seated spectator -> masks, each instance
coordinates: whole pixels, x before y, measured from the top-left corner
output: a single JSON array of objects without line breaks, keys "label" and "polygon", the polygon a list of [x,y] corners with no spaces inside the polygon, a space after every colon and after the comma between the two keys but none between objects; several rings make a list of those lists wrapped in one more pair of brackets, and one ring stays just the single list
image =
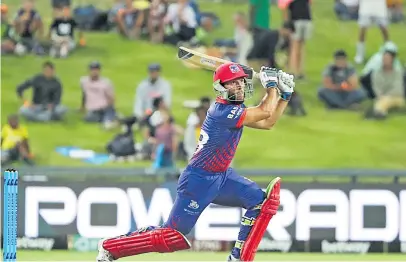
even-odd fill
[{"label": "seated spectator", "polygon": [[104,128],[109,129],[115,127],[117,123],[116,118],[114,91],[112,82],[107,78],[100,76],[101,64],[96,61],[89,64],[89,76],[84,76],[80,78],[80,84],[82,91],[82,102],[81,111],[86,111],[85,121],[93,123],[102,123]]},{"label": "seated spectator", "polygon": [[146,113],[153,110],[153,102],[156,97],[162,96],[166,107],[170,108],[171,106],[172,88],[170,83],[162,77],[160,76],[161,70],[161,66],[158,64],[150,64],[148,67],[149,77],[141,82],[138,86],[136,91],[133,112],[136,117],[140,119],[143,119]]},{"label": "seated spectator", "polygon": [[37,32],[41,38],[43,35],[43,25],[42,20],[38,12],[34,8],[34,0],[24,0],[23,7],[18,10],[16,15],[14,21],[13,25],[16,31],[16,33],[20,38],[20,44],[27,50],[32,50],[37,44],[34,37]]},{"label": "seated spectator", "polygon": [[164,19],[164,22],[167,28],[166,36],[164,38],[164,42],[169,44],[176,45],[180,42],[187,42],[191,40],[196,35],[197,21],[196,14],[191,6],[189,5],[188,0],[179,0],[175,3],[171,3],[168,8],[168,11]]},{"label": "seated spectator", "polygon": [[[22,100],[24,104],[20,109],[20,114],[29,121],[46,122],[53,120],[56,121],[61,120],[67,109],[62,104],[61,106],[62,86],[60,80],[56,77],[53,63],[49,62],[45,62],[43,65],[43,72],[34,76],[34,77],[28,79],[17,87],[17,91],[18,97]],[[26,101],[23,97],[23,92],[31,87],[33,90],[32,103]]]},{"label": "seated spectator", "polygon": [[23,162],[29,165],[33,165],[32,156],[29,145],[28,140],[28,133],[27,128],[19,124],[19,120],[17,115],[9,115],[8,118],[8,123],[2,128],[1,133],[1,164],[4,165],[10,164],[21,159],[23,160]]},{"label": "seated spectator", "polygon": [[[76,21],[72,18],[70,10],[71,9],[65,8],[61,17],[56,17],[53,21],[50,27],[50,31],[49,33],[52,44],[50,52],[50,55],[54,57],[57,56],[57,57],[66,58],[71,51],[76,47],[75,36],[75,30],[77,29],[77,25]],[[79,38],[83,39],[82,32],[79,32]]]},{"label": "seated spectator", "polygon": [[405,92],[403,74],[403,68],[395,68],[394,63],[395,58],[397,54],[393,52],[387,51],[383,55],[382,67],[372,72],[372,86],[375,96],[375,100],[373,110],[366,113],[366,117],[368,118],[385,119],[390,109],[403,107],[405,104]]},{"label": "seated spectator", "polygon": [[9,23],[8,18],[8,9],[7,5],[3,4],[1,4],[1,35],[2,39],[1,44],[1,53],[4,54],[14,53],[15,48],[17,43],[18,43],[18,36],[15,32],[13,26]]},{"label": "seated spectator", "polygon": [[360,89],[358,89],[358,78],[354,67],[348,64],[346,52],[342,50],[337,50],[334,55],[335,62],[327,66],[323,73],[323,86],[318,90],[318,95],[322,102],[324,102],[328,109],[358,109],[358,105],[365,97],[364,92]]},{"label": "seated spectator", "polygon": [[166,2],[166,0],[152,0],[151,5],[149,10],[148,21],[148,32],[150,39],[150,41],[158,43],[160,43],[163,41],[164,33],[164,23],[163,19],[165,16],[168,6]]},{"label": "seated spectator", "polygon": [[367,62],[361,74],[360,81],[367,94],[369,98],[373,99],[375,96],[374,92],[372,88],[371,78],[372,72],[376,70],[380,70],[383,66],[383,56],[385,52],[388,52],[396,54],[394,61],[394,66],[395,70],[402,70],[402,65],[397,55],[398,51],[398,47],[392,42],[387,42],[381,47],[379,51],[372,56]]},{"label": "seated spectator", "polygon": [[[135,39],[140,36],[142,27],[144,23],[145,17],[144,9],[133,7],[140,1],[126,0],[123,8],[119,9],[117,13],[117,19],[116,17],[117,26],[119,31],[122,35],[131,39]],[[146,1],[142,1],[143,3]]]},{"label": "seated spectator", "polygon": [[334,9],[337,16],[340,20],[358,20],[358,16],[359,0],[336,0],[335,3]]},{"label": "seated spectator", "polygon": [[390,19],[392,23],[398,23],[405,20],[403,19],[405,19],[403,11],[403,0],[387,0],[387,2],[389,13]]}]

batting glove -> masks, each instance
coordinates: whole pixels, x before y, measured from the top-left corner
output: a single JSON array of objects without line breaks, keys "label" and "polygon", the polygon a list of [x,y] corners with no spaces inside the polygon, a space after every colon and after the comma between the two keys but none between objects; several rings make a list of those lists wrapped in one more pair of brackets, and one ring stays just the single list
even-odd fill
[{"label": "batting glove", "polygon": [[263,67],[265,66],[261,67],[260,72],[259,72],[261,84],[262,84],[264,88],[276,88],[278,85],[278,73],[276,69],[275,68]]},{"label": "batting glove", "polygon": [[279,70],[277,74],[278,76],[278,89],[280,93],[282,99],[289,101],[294,91],[295,84],[294,80],[294,76],[290,74],[284,72],[280,70]]}]

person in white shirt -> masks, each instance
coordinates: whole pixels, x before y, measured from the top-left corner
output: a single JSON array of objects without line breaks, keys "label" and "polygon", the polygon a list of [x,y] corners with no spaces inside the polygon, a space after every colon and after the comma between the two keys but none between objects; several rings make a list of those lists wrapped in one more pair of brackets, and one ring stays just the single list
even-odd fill
[{"label": "person in white shirt", "polygon": [[244,13],[240,12],[239,12],[234,15],[235,30],[234,31],[234,40],[236,44],[237,48],[237,57],[236,59],[238,63],[246,65],[248,64],[247,58],[254,44],[253,37],[249,30],[249,27],[248,22]]},{"label": "person in white shirt", "polygon": [[164,23],[167,28],[171,26],[171,33],[167,29],[167,34],[164,39],[164,42],[171,44],[176,45],[180,42],[184,41],[188,41],[192,39],[196,34],[196,28],[198,25],[195,11],[193,9],[189,4],[189,0],[178,0],[177,3],[173,3],[169,5],[167,13],[164,19]]},{"label": "person in white shirt", "polygon": [[359,0],[359,16],[358,23],[360,28],[359,35],[359,40],[357,44],[356,55],[354,59],[357,64],[363,63],[365,58],[365,39],[367,30],[370,26],[374,24],[378,25],[381,31],[383,38],[385,42],[389,41],[388,22],[388,10],[386,0]]},{"label": "person in white shirt", "polygon": [[153,110],[153,100],[157,97],[162,96],[164,100],[165,106],[169,108],[171,107],[172,93],[172,88],[171,84],[167,80],[160,76],[161,70],[161,66],[158,64],[150,64],[148,67],[149,74],[148,78],[143,80],[138,86],[136,90],[135,101],[133,109],[133,115],[141,119],[144,118],[147,113]]}]

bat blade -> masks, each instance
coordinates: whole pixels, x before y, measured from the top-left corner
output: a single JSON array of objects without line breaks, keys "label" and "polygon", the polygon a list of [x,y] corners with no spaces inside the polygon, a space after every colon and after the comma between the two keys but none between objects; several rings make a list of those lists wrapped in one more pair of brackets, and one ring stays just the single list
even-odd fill
[{"label": "bat blade", "polygon": [[[213,71],[218,67],[223,64],[230,62],[230,61],[216,57],[210,56],[188,48],[182,46],[178,48],[178,57],[179,59],[191,64],[197,66]],[[254,77],[258,78],[259,75],[251,68],[247,66],[239,64],[243,68],[245,73],[248,74],[251,79]]]}]

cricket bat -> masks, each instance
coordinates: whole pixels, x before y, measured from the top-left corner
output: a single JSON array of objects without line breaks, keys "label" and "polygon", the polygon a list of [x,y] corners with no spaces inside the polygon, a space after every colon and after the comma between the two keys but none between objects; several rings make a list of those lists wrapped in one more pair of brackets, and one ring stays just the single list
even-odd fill
[{"label": "cricket bat", "polygon": [[[230,61],[216,57],[210,56],[182,46],[180,46],[178,50],[178,57],[179,59],[196,66],[199,66],[206,69],[213,71],[219,66]],[[256,72],[251,68],[247,66],[243,65],[240,64],[246,74],[248,74],[248,78],[253,79],[255,76],[255,78],[259,78],[259,74]]]}]

